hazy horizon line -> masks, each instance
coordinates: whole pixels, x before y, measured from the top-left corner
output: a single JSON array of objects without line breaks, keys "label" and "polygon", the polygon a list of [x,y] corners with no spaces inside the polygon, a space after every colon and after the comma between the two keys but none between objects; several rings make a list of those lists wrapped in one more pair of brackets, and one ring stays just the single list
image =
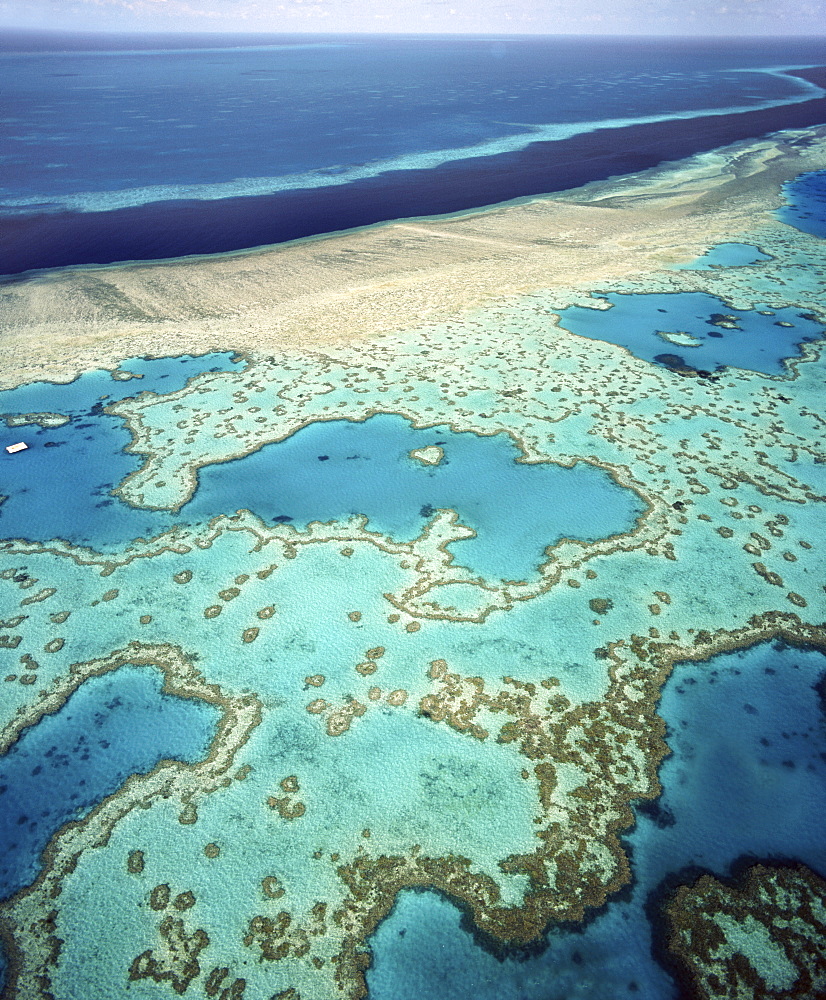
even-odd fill
[{"label": "hazy horizon line", "polygon": [[470,37],[485,38],[558,38],[641,38],[704,39],[725,42],[756,38],[781,38],[814,41],[820,39],[826,40],[826,30],[821,34],[795,32],[783,33],[764,31],[742,32],[732,35],[716,33],[655,31],[649,32],[579,31],[536,32],[522,31],[464,31],[452,32],[423,30],[417,31],[331,30],[269,30],[203,29],[190,31],[178,29],[146,29],[140,28],[124,29],[102,28],[49,28],[40,26],[0,24],[0,34],[11,33],[32,34],[49,36],[70,35],[121,37],[208,37],[223,36],[246,37],[350,37],[357,36],[380,37],[433,37],[456,38]]}]

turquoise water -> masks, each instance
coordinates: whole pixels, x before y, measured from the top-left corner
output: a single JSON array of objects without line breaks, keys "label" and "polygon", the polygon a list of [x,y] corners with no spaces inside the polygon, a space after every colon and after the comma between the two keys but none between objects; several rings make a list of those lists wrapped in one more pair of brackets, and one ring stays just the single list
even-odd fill
[{"label": "turquoise water", "polygon": [[771,259],[770,255],[761,252],[758,248],[748,244],[734,243],[729,242],[718,244],[708,250],[706,254],[691,263],[675,265],[676,270],[709,270],[714,268],[743,266]]},{"label": "turquoise water", "polygon": [[[231,351],[196,357],[124,360],[120,369],[143,377],[126,381],[114,380],[108,371],[89,371],[68,384],[39,382],[0,392],[0,414],[55,412],[72,417],[69,423],[51,430],[34,425],[10,428],[0,421],[0,494],[7,497],[0,506],[0,535],[42,541],[57,538],[92,546],[121,545],[139,536],[151,536],[169,525],[148,513],[128,507],[109,495],[109,491],[128,474],[141,466],[140,457],[123,453],[132,438],[121,419],[102,413],[103,406],[141,392],[171,393],[183,387],[190,378],[207,371],[228,371],[238,366]],[[22,440],[30,446],[26,452],[8,456],[4,446]]]},{"label": "turquoise water", "polygon": [[[698,370],[711,371],[727,366],[773,375],[784,374],[787,370],[783,359],[800,356],[799,344],[823,337],[823,326],[813,319],[793,308],[744,310],[733,309],[720,299],[704,293],[684,293],[630,294],[611,293],[601,296],[613,305],[608,311],[574,306],[559,311],[561,326],[575,334],[623,346],[639,359],[671,366],[688,366]],[[691,346],[670,342],[657,332],[686,332],[697,342]],[[725,317],[732,317],[734,328],[718,325]]]},{"label": "turquoise water", "polygon": [[372,937],[374,964],[367,974],[371,1000],[417,1000],[430,994],[449,1000],[463,1000],[469,993],[476,1000],[568,1000],[582,995],[643,1000],[677,1000],[678,988],[651,956],[652,936],[646,908],[663,880],[681,870],[700,866],[722,876],[729,873],[733,862],[747,854],[762,858],[796,858],[823,875],[826,871],[826,722],[815,685],[823,679],[826,660],[821,653],[765,642],[738,653],[722,654],[703,664],[678,664],[664,688],[659,710],[669,726],[668,742],[673,751],[659,771],[664,790],[659,800],[637,809],[637,825],[625,840],[632,860],[634,888],[609,904],[581,929],[554,929],[547,935],[544,953],[522,961],[512,958],[501,961],[481,949],[463,926],[460,910],[434,891],[401,893],[394,910]]},{"label": "turquoise water", "polygon": [[68,821],[82,818],[100,801],[117,790],[130,775],[149,773],[161,760],[179,760],[192,763],[204,757],[213,738],[220,715],[219,709],[200,700],[174,697],[162,692],[163,676],[151,667],[124,666],[112,673],[88,678],[58,711],[29,728],[0,760],[0,899],[5,898],[32,882],[38,871],[40,854],[53,834]]},{"label": "turquoise water", "polygon": [[[445,427],[419,431],[398,415],[377,415],[362,423],[334,421],[312,423],[287,439],[231,462],[202,468],[195,497],[178,514],[135,509],[109,494],[114,486],[141,463],[137,457],[122,453],[131,438],[119,419],[96,412],[93,399],[112,379],[97,371],[65,387],[27,387],[6,394],[20,413],[22,403],[49,403],[52,409],[77,414],[77,421],[53,431],[13,432],[31,444],[27,453],[0,456],[3,490],[9,496],[0,508],[1,535],[40,540],[59,538],[103,550],[127,544],[138,536],[151,537],[175,525],[202,523],[219,514],[248,509],[265,520],[303,525],[364,514],[371,529],[405,541],[417,536],[438,507],[456,509],[462,521],[478,532],[477,538],[453,544],[455,560],[490,579],[519,578],[533,573],[543,558],[544,548],[564,537],[590,540],[631,530],[644,507],[634,493],[616,485],[604,471],[581,462],[570,470],[548,463],[530,465],[516,462],[520,454],[510,437],[455,433]],[[436,468],[407,457],[411,450],[433,444],[445,447],[445,458]],[[67,483],[71,483],[71,503],[64,502]],[[62,406],[64,388],[73,408]]]},{"label": "turquoise water", "polygon": [[[516,462],[520,454],[511,438],[505,434],[483,437],[469,432],[457,433],[444,426],[419,431],[401,416],[378,414],[361,423],[334,421],[312,423],[289,438],[236,461],[202,468],[199,488],[193,500],[182,509],[182,516],[200,522],[219,512],[245,507],[267,520],[290,522],[297,526],[360,514],[369,516],[368,528],[405,541],[416,537],[437,508],[457,510],[461,521],[479,533],[476,538],[450,544],[455,560],[490,579],[519,578],[533,574],[543,558],[544,548],[567,536],[585,541],[629,531],[644,507],[634,493],[615,484],[604,471],[580,462],[570,470],[550,463],[530,464]],[[437,444],[445,450],[442,462],[432,468],[408,457],[411,450]]]}]

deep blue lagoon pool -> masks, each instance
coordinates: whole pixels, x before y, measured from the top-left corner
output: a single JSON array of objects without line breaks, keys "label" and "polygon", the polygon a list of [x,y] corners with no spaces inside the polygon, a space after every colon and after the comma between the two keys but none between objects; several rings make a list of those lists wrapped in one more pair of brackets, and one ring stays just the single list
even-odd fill
[{"label": "deep blue lagoon pool", "polygon": [[610,293],[600,296],[612,304],[609,310],[573,306],[560,310],[560,325],[574,334],[623,346],[637,358],[670,367],[683,367],[712,372],[727,366],[773,375],[787,374],[785,360],[799,356],[801,343],[823,337],[823,326],[811,315],[792,308],[743,310],[733,309],[717,297],[697,292],[675,293]]},{"label": "deep blue lagoon pool", "polygon": [[[71,417],[70,422],[54,429],[33,425],[11,428],[0,422],[0,495],[7,497],[0,505],[0,537],[44,541],[56,538],[91,546],[121,545],[138,537],[152,537],[172,522],[132,508],[110,496],[110,489],[141,465],[140,457],[123,452],[132,439],[122,420],[102,412],[104,406],[142,392],[171,393],[183,387],[190,378],[205,372],[231,371],[241,363],[231,351],[197,357],[130,359],[121,363],[121,370],[141,377],[117,381],[109,371],[95,370],[83,374],[70,383],[37,382],[0,392],[0,414],[58,413]],[[26,442],[29,450],[10,456],[4,446],[18,441]]]},{"label": "deep blue lagoon pool", "polygon": [[817,171],[804,174],[784,186],[786,204],[777,211],[777,216],[784,222],[802,231],[826,239],[826,171]]},{"label": "deep blue lagoon pool", "polygon": [[[569,469],[549,462],[529,464],[518,461],[521,453],[508,435],[481,436],[443,426],[428,430],[416,429],[403,417],[383,413],[358,423],[343,420],[315,422],[283,440],[235,460],[201,467],[195,496],[176,513],[133,508],[111,494],[114,485],[139,466],[139,458],[122,452],[131,439],[121,420],[101,414],[97,389],[126,391],[106,373],[93,372],[64,387],[40,383],[0,395],[0,405],[22,413],[37,405],[75,414],[71,423],[54,430],[23,428],[8,432],[10,440],[27,439],[30,450],[11,456],[0,453],[0,490],[8,496],[0,508],[0,534],[40,541],[58,538],[104,551],[122,547],[139,537],[152,537],[174,526],[202,524],[215,516],[248,509],[266,521],[303,527],[310,523],[366,515],[369,528],[404,542],[414,539],[438,508],[452,508],[478,536],[450,546],[456,561],[489,579],[521,579],[535,573],[547,547],[566,537],[587,541],[631,531],[646,507],[634,492],[618,485],[606,471],[581,461]],[[432,444],[444,448],[444,457],[438,466],[426,466],[408,453]],[[146,363],[157,374],[176,365],[176,358]],[[209,366],[215,355],[199,361]]]},{"label": "deep blue lagoon pool", "polygon": [[98,803],[117,790],[130,775],[150,772],[161,760],[176,760],[193,763],[204,757],[213,738],[221,711],[202,700],[171,696],[162,691],[163,676],[153,668],[124,666],[113,672],[87,679],[55,714],[47,715],[25,731],[0,760],[0,899],[7,897],[35,880],[42,852],[52,835],[68,821],[81,819]]},{"label": "deep blue lagoon pool", "polygon": [[[521,454],[509,435],[480,436],[470,432],[457,433],[445,426],[423,430],[414,428],[404,417],[380,413],[359,424],[347,421],[317,422],[238,461],[202,468],[196,497],[181,510],[184,516],[201,521],[218,511],[247,507],[266,520],[286,521],[298,526],[360,514],[369,516],[368,528],[404,541],[414,539],[437,508],[455,509],[462,523],[476,530],[478,537],[450,544],[456,561],[491,579],[520,579],[535,572],[546,547],[567,536],[587,541],[632,530],[645,507],[635,493],[616,484],[606,472],[582,462],[569,469],[550,463],[527,464],[517,461]],[[434,445],[444,448],[444,457],[438,466],[427,466],[408,455],[412,450]]]}]

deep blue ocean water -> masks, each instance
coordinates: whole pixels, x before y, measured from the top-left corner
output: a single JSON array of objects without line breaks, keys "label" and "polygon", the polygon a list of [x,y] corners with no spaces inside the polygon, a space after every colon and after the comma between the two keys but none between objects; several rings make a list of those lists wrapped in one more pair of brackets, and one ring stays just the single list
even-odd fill
[{"label": "deep blue ocean water", "polygon": [[688,882],[700,867],[719,876],[730,876],[733,863],[753,859],[796,859],[826,876],[826,720],[816,686],[826,675],[824,654],[765,642],[740,652],[723,654],[701,664],[678,664],[664,687],[659,710],[669,726],[668,742],[673,752],[660,767],[663,795],[637,809],[637,825],[626,838],[634,879],[632,891],[609,903],[579,929],[551,929],[545,950],[539,956],[501,961],[482,950],[462,923],[460,910],[435,892],[402,892],[391,915],[379,926],[372,939],[374,962],[367,974],[371,1000],[416,1000],[431,995],[451,1000],[562,1000],[593,996],[639,1000],[678,1000],[677,985],[652,956],[653,938],[646,903],[655,914],[660,887],[668,877],[683,871]]},{"label": "deep blue ocean water", "polygon": [[[799,100],[816,92],[798,79],[773,72],[780,64],[816,61],[825,55],[817,44],[750,42],[734,46],[611,39],[417,39],[352,37],[312,42],[225,48],[177,50],[1,53],[7,83],[2,197],[5,208],[30,204],[86,210],[172,198],[201,197],[334,184],[354,175],[459,159],[481,143],[476,155],[518,149],[539,137],[558,138],[620,120],[694,115],[699,111],[730,111]],[[200,190],[220,184],[224,191]]]},{"label": "deep blue ocean water", "polygon": [[180,255],[250,246],[397,217],[454,210],[572,186],[588,179],[624,172],[790,124],[826,120],[822,88],[783,69],[826,63],[823,40],[524,37],[274,37],[246,47],[231,36],[215,36],[208,50],[183,37],[153,49],[159,41],[18,36],[0,36],[0,71],[5,82],[0,133],[0,216],[7,218],[0,246],[0,274],[59,264]]},{"label": "deep blue ocean water", "polygon": [[[638,358],[671,367],[684,365],[698,370],[711,371],[727,366],[773,375],[784,374],[787,370],[783,360],[801,355],[798,344],[822,338],[824,327],[810,316],[792,308],[773,310],[758,306],[755,310],[730,309],[722,300],[704,293],[682,292],[678,293],[611,293],[601,296],[611,303],[609,311],[573,306],[559,311],[561,325],[572,333],[624,346]],[[669,342],[662,333],[688,333],[694,342],[689,344]]]},{"label": "deep blue ocean water", "polygon": [[192,763],[204,757],[213,738],[220,714],[218,709],[198,699],[183,699],[162,692],[163,676],[151,667],[124,666],[114,672],[86,680],[56,713],[44,716],[36,725],[28,729],[0,760],[0,900],[34,881],[39,865],[40,854],[54,832],[68,821],[82,818],[99,802],[118,789],[130,775],[148,773],[161,760],[178,760]]}]

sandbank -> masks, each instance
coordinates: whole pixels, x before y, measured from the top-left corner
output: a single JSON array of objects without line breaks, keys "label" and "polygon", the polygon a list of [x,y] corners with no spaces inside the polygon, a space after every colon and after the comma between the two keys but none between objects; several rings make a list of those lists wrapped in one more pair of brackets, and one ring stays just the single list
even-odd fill
[{"label": "sandbank", "polygon": [[781,185],[801,173],[824,167],[826,126],[781,132],[644,171],[546,196],[534,197],[453,215],[392,222],[265,248],[205,257],[34,272],[0,287],[0,388],[38,380],[68,381],[92,367],[115,369],[125,357],[194,354],[230,349],[261,356],[295,348],[321,352],[327,344],[359,341],[447,318],[504,297],[551,287],[559,294],[595,288],[612,279],[630,280],[698,257],[716,243],[773,223],[771,212],[782,203]]}]

